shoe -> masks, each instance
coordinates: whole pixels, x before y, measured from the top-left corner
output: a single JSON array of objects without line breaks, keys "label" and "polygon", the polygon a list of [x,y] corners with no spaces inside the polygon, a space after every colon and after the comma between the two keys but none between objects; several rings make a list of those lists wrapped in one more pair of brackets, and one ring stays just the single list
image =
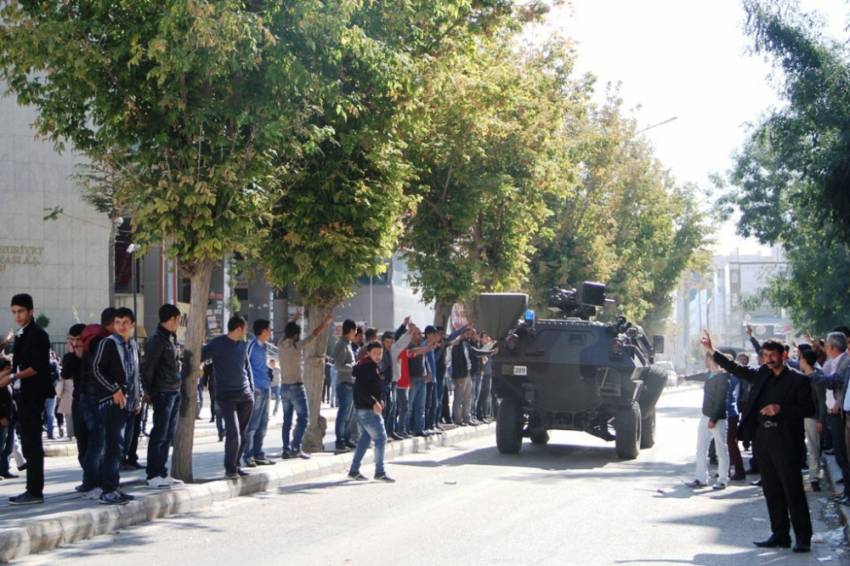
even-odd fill
[{"label": "shoe", "polygon": [[400,441],[405,439],[400,435],[394,432],[390,436],[390,438]]},{"label": "shoe", "polygon": [[184,484],[183,480],[181,480],[174,478],[169,475],[167,476],[166,476],[165,480],[167,480],[171,486],[179,486]]},{"label": "shoe", "polygon": [[103,493],[102,488],[96,487],[82,493],[82,499],[89,500],[98,500]]},{"label": "shoe", "polygon": [[790,548],[791,544],[790,538],[781,538],[771,535],[768,539],[761,541],[754,541],[754,545],[761,548]]},{"label": "shoe", "polygon": [[28,493],[29,492],[25,492],[17,496],[10,497],[9,500],[10,505],[21,506],[27,505],[42,504],[44,503],[44,498],[41,496],[34,496]]},{"label": "shoe", "polygon": [[718,482],[713,485],[712,488],[714,491],[718,491],[726,489],[727,485],[726,483]]},{"label": "shoe", "polygon": [[481,424],[478,420],[473,418],[467,423],[472,426],[477,426]]},{"label": "shoe", "polygon": [[292,454],[289,450],[283,450],[282,454],[281,455],[281,459],[286,460],[292,458],[293,455]]},{"label": "shoe", "polygon": [[137,461],[132,461],[134,462],[127,462],[127,466],[131,469],[138,470],[146,468]]},{"label": "shoe", "polygon": [[695,489],[706,487],[707,487],[707,484],[699,480],[696,479],[690,482],[686,482],[685,485],[690,488]]},{"label": "shoe", "polygon": [[25,463],[23,464],[18,466],[18,471],[26,471],[27,467],[27,463]]},{"label": "shoe", "polygon": [[381,473],[383,474],[376,474],[373,478],[377,481],[381,481],[387,483],[395,483],[395,480],[389,476],[385,473]]},{"label": "shoe", "polygon": [[93,489],[89,487],[84,484],[80,484],[74,487],[74,491],[78,493],[85,493]]},{"label": "shoe", "polygon": [[135,496],[128,494],[122,490],[118,489],[117,492],[124,500],[128,502],[131,501],[135,500]]},{"label": "shoe", "polygon": [[422,437],[420,438],[428,437],[431,435],[424,431],[420,432],[418,432],[413,435],[415,437]]},{"label": "shoe", "polygon": [[348,478],[355,481],[368,481],[368,478],[367,478],[360,473],[358,472],[349,472],[348,474]]},{"label": "shoe", "polygon": [[292,453],[292,457],[307,460],[311,459],[311,455],[307,453],[302,450],[299,450]]},{"label": "shoe", "polygon": [[792,549],[793,553],[807,553],[811,551],[811,543],[795,543]]},{"label": "shoe", "polygon": [[260,459],[255,459],[254,461],[257,465],[262,466],[274,465],[275,463],[265,458],[258,458]]},{"label": "shoe", "polygon": [[241,477],[248,477],[250,474],[247,472],[241,469],[238,469],[237,472],[238,476]]},{"label": "shoe", "polygon": [[813,492],[820,492],[821,488],[819,480],[815,480],[811,482],[811,487]]},{"label": "shoe", "polygon": [[224,440],[224,436],[223,434],[219,434],[218,437],[218,441],[221,442]]},{"label": "shoe", "polygon": [[154,478],[149,478],[146,482],[146,486],[153,488],[168,488],[172,485],[166,480],[168,479],[158,476],[152,477]]},{"label": "shoe", "polygon": [[236,472],[225,473],[225,478],[229,480],[238,480],[241,476]]},{"label": "shoe", "polygon": [[336,447],[334,451],[335,456],[336,455],[345,454],[350,452],[350,449],[344,446],[340,447]]},{"label": "shoe", "polygon": [[251,468],[255,468],[257,467],[257,463],[254,459],[250,459],[245,461],[245,467]]},{"label": "shoe", "polygon": [[19,476],[10,472],[6,472],[2,474],[0,474],[0,478],[5,479],[15,479],[19,477]]},{"label": "shoe", "polygon": [[760,478],[759,480],[755,480],[750,482],[750,485],[758,487],[762,486],[762,481]]},{"label": "shoe", "polygon": [[357,445],[354,442],[348,441],[346,443],[345,441],[345,446],[350,449],[355,449]]},{"label": "shoe", "polygon": [[470,425],[471,424],[467,422],[463,422],[458,425],[458,426],[465,427]]},{"label": "shoe", "polygon": [[99,503],[107,505],[125,505],[130,502],[123,497],[120,493],[116,491],[111,491],[113,492],[103,493],[98,499]]}]

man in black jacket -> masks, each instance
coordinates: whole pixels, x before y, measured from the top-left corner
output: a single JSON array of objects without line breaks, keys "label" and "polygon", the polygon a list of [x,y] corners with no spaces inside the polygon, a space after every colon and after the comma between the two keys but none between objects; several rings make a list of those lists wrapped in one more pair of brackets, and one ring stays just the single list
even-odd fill
[{"label": "man in black jacket", "polygon": [[707,331],[700,342],[717,364],[737,377],[752,384],[751,397],[743,412],[739,438],[753,440],[758,451],[764,492],[770,518],[772,534],[768,539],[754,543],[760,547],[790,547],[790,526],[795,532],[794,552],[809,552],[812,533],[811,520],[800,467],[799,439],[803,433],[803,420],[816,414],[809,378],[788,368],[784,362],[784,347],[780,342],[769,340],[761,345],[765,364],[756,369],[740,366],[714,349]]},{"label": "man in black jacket", "polygon": [[150,434],[147,452],[147,485],[151,487],[164,488],[182,484],[181,480],[170,477],[166,466],[169,450],[172,444],[178,421],[182,381],[175,342],[181,313],[175,305],[165,304],[159,308],[159,325],[153,335],[145,342],[145,360],[142,380],[145,393],[145,401],[153,406],[153,427]]},{"label": "man in black jacket", "polygon": [[6,387],[11,383],[20,382],[20,403],[18,409],[23,455],[27,462],[27,484],[26,491],[20,495],[10,498],[10,505],[26,505],[43,503],[44,471],[44,455],[42,441],[42,430],[45,399],[55,396],[50,374],[50,341],[46,332],[35,324],[33,317],[34,306],[32,297],[26,293],[13,296],[11,303],[12,313],[20,329],[16,335],[11,373],[7,370],[5,375],[0,375],[0,387]]},{"label": "man in black jacket", "polygon": [[361,434],[356,447],[348,477],[362,482],[368,479],[360,473],[361,460],[373,439],[375,443],[375,480],[391,483],[395,481],[387,475],[384,468],[384,453],[387,437],[382,415],[384,406],[380,400],[383,388],[379,366],[383,353],[383,347],[376,341],[365,346],[367,355],[356,364],[352,371],[355,381],[353,394],[354,406],[358,423],[361,429]]},{"label": "man in black jacket", "polygon": [[[11,474],[9,467],[9,459],[13,448],[14,432],[13,423],[14,403],[11,389],[8,385],[0,388],[0,480],[5,479],[13,479],[18,476]],[[0,375],[9,375],[11,368],[11,362],[4,357],[0,357]]]}]

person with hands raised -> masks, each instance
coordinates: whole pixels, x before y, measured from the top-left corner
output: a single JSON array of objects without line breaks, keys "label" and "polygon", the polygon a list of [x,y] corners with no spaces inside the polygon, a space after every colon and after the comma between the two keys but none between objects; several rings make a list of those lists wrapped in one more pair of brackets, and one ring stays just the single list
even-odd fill
[{"label": "person with hands raised", "polygon": [[709,333],[705,331],[700,343],[716,364],[737,377],[752,384],[750,398],[741,415],[740,439],[753,441],[758,452],[764,493],[769,513],[772,534],[767,540],[754,542],[759,548],[791,547],[790,530],[792,526],[795,534],[794,552],[810,552],[812,529],[810,514],[799,463],[801,458],[799,440],[803,435],[803,419],[815,415],[815,405],[809,378],[787,367],[784,361],[785,348],[779,341],[769,340],[760,345],[765,363],[757,369],[741,366],[716,350]]}]

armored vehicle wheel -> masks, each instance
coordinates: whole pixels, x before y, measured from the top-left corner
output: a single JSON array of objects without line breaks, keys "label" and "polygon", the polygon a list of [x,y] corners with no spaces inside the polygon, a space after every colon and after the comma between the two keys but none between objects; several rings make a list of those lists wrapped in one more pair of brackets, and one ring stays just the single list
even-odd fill
[{"label": "armored vehicle wheel", "polygon": [[549,441],[549,435],[547,431],[543,429],[537,429],[530,432],[530,439],[533,444],[538,445],[546,445]]},{"label": "armored vehicle wheel", "polygon": [[638,404],[633,402],[631,407],[619,410],[615,418],[615,428],[616,436],[615,441],[617,456],[622,459],[635,459],[638,455],[641,442],[641,419],[640,408]]},{"label": "armored vehicle wheel", "polygon": [[640,449],[648,449],[653,447],[655,442],[656,414],[653,409],[650,414],[643,417],[641,427],[641,434]]},{"label": "armored vehicle wheel", "polygon": [[519,452],[522,444],[522,417],[521,408],[518,402],[514,399],[506,398],[501,401],[498,412],[496,425],[497,447],[499,452],[503,454],[515,454]]}]

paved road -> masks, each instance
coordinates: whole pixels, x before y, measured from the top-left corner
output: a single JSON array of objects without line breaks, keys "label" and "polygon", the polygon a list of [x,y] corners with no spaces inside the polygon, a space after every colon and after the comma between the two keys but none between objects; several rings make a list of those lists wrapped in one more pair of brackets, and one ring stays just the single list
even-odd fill
[{"label": "paved road", "polygon": [[388,471],[399,480],[397,484],[353,483],[334,476],[268,493],[229,501],[203,512],[157,522],[19,561],[27,565],[60,563],[93,566],[145,566],[235,564],[360,565],[551,564],[555,565],[636,564],[699,564],[709,566],[755,564],[850,564],[834,511],[826,496],[810,496],[817,541],[812,555],[794,555],[788,551],[755,550],[750,541],[769,535],[761,491],[746,484],[734,485],[723,492],[692,492],[681,484],[691,478],[699,391],[666,394],[659,405],[658,445],[635,461],[619,462],[611,445],[579,433],[554,433],[549,447],[524,446],[521,456],[499,456],[491,439],[471,441],[423,454],[407,456],[389,464]]}]

